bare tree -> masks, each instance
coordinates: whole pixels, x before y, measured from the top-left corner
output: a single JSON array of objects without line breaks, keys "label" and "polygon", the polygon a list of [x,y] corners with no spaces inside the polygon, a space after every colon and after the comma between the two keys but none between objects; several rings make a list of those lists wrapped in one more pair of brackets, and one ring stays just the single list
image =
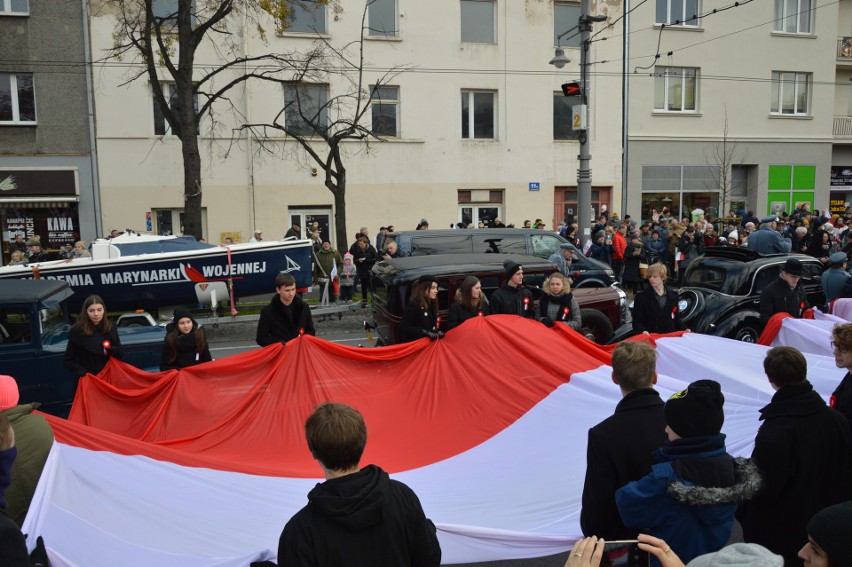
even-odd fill
[{"label": "bare tree", "polygon": [[[324,40],[310,53],[306,54],[291,77],[280,81],[285,90],[285,104],[270,123],[246,123],[236,130],[251,129],[264,152],[277,153],[276,142],[267,135],[269,129],[280,131],[297,143],[304,157],[316,163],[324,172],[324,185],[334,196],[334,221],[337,248],[342,251],[347,249],[346,206],[347,172],[344,162],[344,142],[353,140],[363,142],[356,151],[367,153],[372,151],[370,143],[398,135],[395,122],[392,128],[384,126],[381,102],[383,89],[397,76],[404,71],[404,67],[394,67],[377,75],[371,83],[367,83],[364,47],[365,23],[369,6],[375,0],[368,0],[361,18],[361,31],[359,39],[338,49]],[[330,96],[329,90],[332,78],[344,85],[340,93]]]},{"label": "bare tree", "polygon": [[[91,11],[115,13],[118,21],[114,34],[114,45],[106,54],[105,59],[137,60],[142,63],[141,69],[130,77],[127,83],[145,77],[150,82],[155,100],[172,133],[180,139],[183,162],[184,208],[184,231],[199,238],[201,234],[202,179],[199,146],[199,123],[205,114],[211,114],[215,103],[223,101],[230,105],[227,94],[233,87],[251,79],[269,79],[284,69],[293,69],[290,56],[267,53],[252,56],[246,53],[239,37],[249,32],[249,25],[265,40],[264,22],[275,21],[276,31],[281,31],[287,27],[293,5],[305,6],[303,0],[89,0]],[[199,48],[211,44],[219,58],[214,66],[196,64],[196,53]],[[330,0],[315,0],[315,3],[327,4]],[[241,28],[237,35],[231,31]]]},{"label": "bare tree", "polygon": [[729,137],[729,130],[727,110],[725,105],[724,110],[724,120],[722,140],[714,145],[709,154],[705,152],[705,161],[714,180],[714,188],[719,190],[719,210],[718,219],[724,217],[730,204],[734,183],[732,176],[732,166],[742,164],[748,159],[748,151],[741,148],[737,142]]}]

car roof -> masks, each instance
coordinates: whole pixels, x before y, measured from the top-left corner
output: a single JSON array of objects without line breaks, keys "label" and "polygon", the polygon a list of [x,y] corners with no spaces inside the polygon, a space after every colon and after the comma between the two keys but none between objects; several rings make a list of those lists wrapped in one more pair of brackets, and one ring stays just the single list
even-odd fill
[{"label": "car roof", "polygon": [[392,276],[395,281],[412,281],[424,275],[431,275],[436,277],[495,272],[500,272],[504,270],[503,265],[504,261],[510,260],[523,266],[527,271],[554,271],[555,267],[553,263],[538,257],[525,255],[482,253],[478,254],[444,254],[417,256],[397,258],[378,262],[374,265],[373,272],[385,276]]},{"label": "car roof", "polygon": [[703,254],[703,258],[708,259],[718,260],[720,264],[724,264],[726,259],[756,267],[781,261],[785,261],[789,258],[796,258],[803,262],[814,263],[819,261],[812,256],[804,254],[794,253],[785,253],[761,254],[746,249],[721,246],[714,246],[707,248]]},{"label": "car roof", "polygon": [[3,304],[20,303],[29,303],[40,301],[53,295],[59,291],[68,287],[68,283],[61,280],[7,279],[9,280],[0,280],[0,300]]},{"label": "car roof", "polygon": [[563,238],[553,231],[527,228],[480,228],[478,229],[457,229],[425,230],[416,231],[418,230],[400,231],[389,233],[390,236],[416,236],[429,237],[448,236],[464,234],[472,234],[495,233],[515,236],[530,233],[550,234],[557,237]]}]

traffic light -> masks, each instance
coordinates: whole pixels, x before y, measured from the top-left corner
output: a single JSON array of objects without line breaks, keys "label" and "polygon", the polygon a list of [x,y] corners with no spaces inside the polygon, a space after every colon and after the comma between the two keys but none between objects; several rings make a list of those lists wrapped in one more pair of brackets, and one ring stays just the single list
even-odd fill
[{"label": "traffic light", "polygon": [[564,96],[569,97],[579,97],[583,96],[583,90],[580,82],[576,81],[572,82],[567,82],[562,84],[561,86]]}]

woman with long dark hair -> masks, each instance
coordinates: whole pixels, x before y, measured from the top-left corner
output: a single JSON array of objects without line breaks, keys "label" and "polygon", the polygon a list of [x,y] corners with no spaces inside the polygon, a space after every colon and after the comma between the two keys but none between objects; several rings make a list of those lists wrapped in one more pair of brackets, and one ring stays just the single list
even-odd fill
[{"label": "woman with long dark hair", "polygon": [[435,340],[444,334],[438,330],[438,307],[437,298],[439,285],[436,278],[427,275],[420,277],[412,287],[411,298],[405,308],[400,325],[402,342],[410,342],[425,337]]},{"label": "woman with long dark hair", "polygon": [[164,341],[164,346],[160,366],[161,371],[173,369],[179,369],[211,361],[212,358],[204,330],[200,328],[189,312],[184,309],[175,309],[173,321]]},{"label": "woman with long dark hair", "polygon": [[449,309],[447,329],[448,331],[453,329],[465,321],[477,316],[484,316],[489,314],[489,304],[487,298],[481,289],[481,283],[479,279],[474,276],[467,276],[460,287],[456,290],[454,302]]},{"label": "woman with long dark hair", "polygon": [[99,295],[91,295],[84,300],[81,312],[76,322],[69,331],[68,342],[64,359],[64,365],[77,378],[88,373],[97,374],[105,367],[110,357],[121,358],[121,343],[116,328],[108,319],[104,302]]}]

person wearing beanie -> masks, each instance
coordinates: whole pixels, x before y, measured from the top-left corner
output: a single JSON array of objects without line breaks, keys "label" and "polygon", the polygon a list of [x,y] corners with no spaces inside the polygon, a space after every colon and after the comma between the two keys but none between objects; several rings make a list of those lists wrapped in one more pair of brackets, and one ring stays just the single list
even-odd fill
[{"label": "person wearing beanie", "polygon": [[769,404],[760,410],[760,424],[751,456],[763,479],[762,487],[753,500],[742,505],[737,512],[737,518],[742,526],[745,541],[759,544],[784,557],[786,566],[801,565],[797,554],[803,542],[807,540],[807,524],[811,517],[821,509],[843,501],[850,488],[848,474],[850,447],[849,423],[842,414],[829,407],[807,379],[807,362],[802,353],[791,347],[782,346],[769,349],[762,364],[770,385],[776,391]]},{"label": "person wearing beanie", "polygon": [[805,567],[836,567],[852,565],[852,547],[849,543],[852,536],[852,500],[828,507],[815,514],[807,525],[808,541],[798,552],[798,558],[803,559]]},{"label": "person wearing beanie", "polygon": [[428,275],[424,275],[411,285],[410,301],[406,304],[400,324],[401,342],[411,342],[426,337],[433,341],[443,336],[443,332],[438,329],[438,305],[437,300],[439,285],[435,277]]},{"label": "person wearing beanie", "polygon": [[589,248],[586,252],[586,256],[604,263],[610,266],[612,265],[613,246],[606,243],[606,232],[602,230],[595,233],[591,246]]},{"label": "person wearing beanie", "polygon": [[[630,482],[616,492],[616,503],[623,522],[626,526],[665,540],[683,561],[688,562],[698,556],[720,550],[729,540],[738,503],[751,498],[759,488],[760,479],[755,466],[749,459],[735,459],[725,451],[725,435],[720,432],[724,421],[724,398],[718,381],[700,379],[669,398],[664,409],[668,441],[656,451],[650,474],[637,481]],[[662,565],[655,556],[651,565]]]},{"label": "person wearing beanie", "polygon": [[18,525],[22,526],[45,463],[53,443],[52,429],[42,415],[34,412],[42,405],[38,403],[19,404],[19,392],[16,380],[10,376],[2,375],[0,379],[0,419],[7,419],[14,431],[16,451],[17,455],[11,470],[11,482],[5,490],[6,508],[2,511]]},{"label": "person wearing beanie", "polygon": [[535,319],[536,311],[532,294],[523,284],[523,266],[508,258],[503,263],[505,278],[502,284],[491,296],[490,314],[518,315],[526,318]]},{"label": "person wearing beanie", "polygon": [[192,317],[189,311],[185,309],[175,309],[173,320],[167,328],[160,365],[160,371],[173,369],[177,370],[212,360],[205,332]]}]

